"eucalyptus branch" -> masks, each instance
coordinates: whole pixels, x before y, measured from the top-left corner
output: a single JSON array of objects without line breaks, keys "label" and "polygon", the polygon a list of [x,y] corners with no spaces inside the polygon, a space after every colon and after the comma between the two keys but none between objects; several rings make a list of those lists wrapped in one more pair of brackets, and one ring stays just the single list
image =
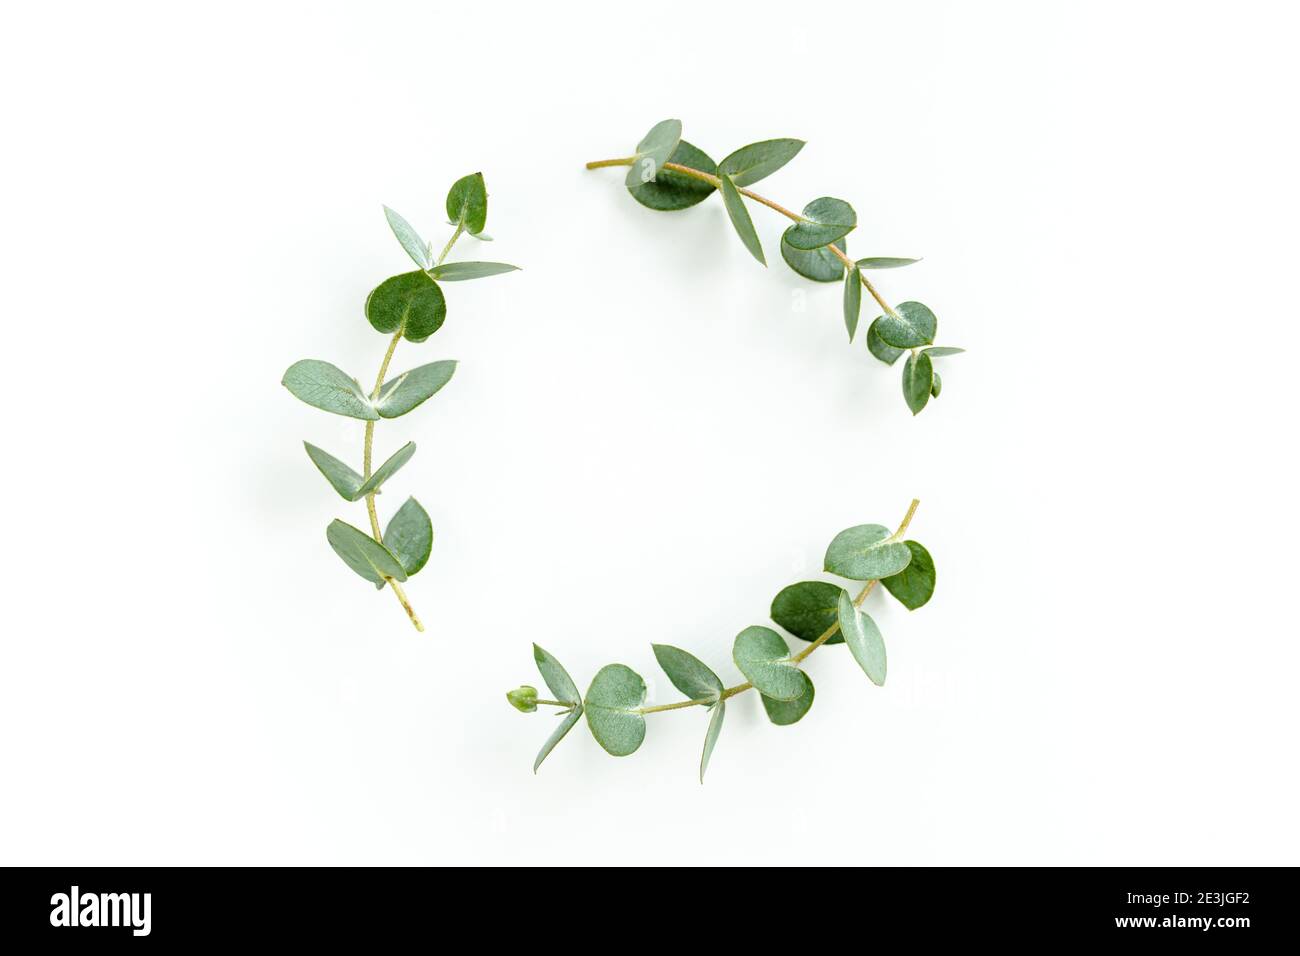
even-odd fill
[{"label": "eucalyptus branch", "polygon": [[349,502],[364,500],[371,534],[337,519],[327,527],[327,541],[349,568],[379,588],[390,587],[418,632],[425,629],[401,585],[425,566],[431,553],[433,529],[427,512],[412,496],[398,509],[385,530],[381,530],[375,500],[383,485],[414,455],[415,443],[409,442],[376,468],[372,468],[375,422],[400,417],[422,404],[450,380],[458,363],[448,359],[424,365],[384,381],[401,339],[420,344],[441,327],[446,318],[446,303],[439,282],[474,279],[516,270],[517,266],[491,262],[444,262],[458,239],[466,233],[486,242],[487,193],[481,172],[458,179],[446,197],[446,213],[454,230],[436,260],[431,247],[402,216],[384,206],[385,215],[395,236],[419,269],[388,278],[371,292],[365,303],[366,318],[377,331],[391,336],[372,390],[365,394],[357,380],[328,362],[304,359],[289,367],[281,381],[291,393],[312,407],[365,421],[362,474],[316,446],[304,442],[308,456],[339,495]]},{"label": "eucalyptus branch", "polygon": [[585,713],[592,736],[610,754],[623,757],[638,750],[646,733],[645,715],[702,706],[711,713],[700,764],[701,782],[721,729],[727,700],[754,688],[758,691],[769,720],[778,725],[794,724],[808,712],[815,694],[812,681],[799,665],[825,643],[844,643],[872,682],[882,687],[887,673],[884,640],[871,617],[859,609],[878,582],[911,611],[929,602],[935,587],[935,565],[929,552],[918,542],[904,539],[919,504],[915,498],[894,533],[878,524],[856,525],[837,534],[825,551],[824,571],[864,583],[854,599],[840,585],[822,581],[804,581],[785,588],[771,601],[771,620],[808,645],[794,654],[780,633],[765,626],[748,626],[735,637],[732,659],[746,681],[727,687],[709,666],[687,651],[666,644],[651,645],[658,664],[686,700],[647,706],[645,679],[624,664],[609,664],[596,674],[584,697],[558,660],[534,643],[534,659],[545,683],[558,700],[539,700],[537,689],[527,684],[507,693],[508,701],[522,712],[534,712],[541,703],[563,708],[563,721],[548,738],[534,762],[534,771]]},{"label": "eucalyptus branch", "polygon": [[938,320],[927,306],[911,300],[892,307],[866,275],[867,271],[902,267],[920,260],[898,257],[872,257],[854,260],[846,254],[846,237],[857,225],[857,216],[850,203],[831,197],[815,198],[799,214],[747,188],[787,164],[805,145],[798,139],[776,139],[753,143],[730,154],[719,163],[681,137],[681,121],[664,120],[651,129],[632,156],[587,162],[586,169],[631,166],[624,182],[635,200],[652,209],[672,212],[693,206],[720,191],[730,220],[746,248],[763,266],[767,265],[763,248],[742,198],[747,198],[779,213],[793,222],[781,238],[782,257],[797,274],[817,282],[844,281],[843,312],[850,343],[856,334],[861,310],[861,291],[864,287],[883,311],[870,325],[865,336],[870,353],[889,366],[908,353],[903,372],[903,394],[914,416],[941,392],[942,382],[932,360],[964,351],[959,348],[933,346]]}]

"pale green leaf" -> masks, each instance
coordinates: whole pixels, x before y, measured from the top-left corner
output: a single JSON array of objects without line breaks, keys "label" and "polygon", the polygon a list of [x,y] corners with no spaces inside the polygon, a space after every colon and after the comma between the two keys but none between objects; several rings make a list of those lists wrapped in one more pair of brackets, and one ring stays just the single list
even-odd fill
[{"label": "pale green leaf", "polygon": [[910,610],[915,610],[926,604],[932,597],[936,584],[936,571],[932,556],[925,547],[918,542],[909,540],[904,542],[911,552],[911,559],[907,567],[897,574],[881,579],[881,584],[898,600]]},{"label": "pale green leaf", "polygon": [[856,265],[863,270],[874,270],[898,268],[922,261],[917,258],[875,257],[870,257],[857,260]]},{"label": "pale green leaf", "polygon": [[569,710],[560,712],[562,716],[562,720],[543,745],[534,761],[533,769],[536,774],[542,763],[554,748],[583,716],[584,710],[581,703],[577,703]]},{"label": "pale green leaf", "polygon": [[[843,278],[845,269],[843,262],[826,247],[811,251],[795,249],[785,242],[783,237],[780,248],[782,256],[791,269],[803,277],[820,282],[836,282]],[[846,240],[842,239],[832,244],[842,252],[846,251]]]},{"label": "pale green leaf", "polygon": [[881,579],[897,573],[906,567],[911,558],[911,551],[901,542],[891,540],[891,532],[886,527],[876,524],[866,524],[852,527],[841,532],[833,539],[825,554],[824,570],[852,580],[863,581]]},{"label": "pale green leaf", "polygon": [[711,715],[707,730],[701,758],[699,773],[701,785],[704,781],[704,776],[712,753],[716,744],[724,719],[726,706],[725,701],[720,700],[710,707]]},{"label": "pale green leaf", "polygon": [[446,201],[446,215],[453,224],[462,224],[469,233],[475,235],[479,234],[485,226],[487,211],[487,194],[484,180],[481,171],[463,177],[455,182],[449,191]]},{"label": "pale green leaf", "polygon": [[523,713],[532,713],[538,710],[537,702],[538,696],[536,688],[528,685],[523,685],[506,693],[507,699],[511,706]]},{"label": "pale green leaf", "polygon": [[429,245],[423,240],[412,226],[398,213],[385,205],[383,209],[389,225],[402,247],[420,269],[427,269],[432,263],[429,252]]},{"label": "pale green leaf", "polygon": [[361,498],[376,493],[387,480],[408,462],[415,452],[416,447],[414,442],[408,442],[376,469],[370,478],[366,480],[358,490],[357,497]]},{"label": "pale green leaf", "polygon": [[722,177],[722,193],[726,210],[736,231],[748,250],[761,264],[766,265],[765,257],[757,234],[749,214],[735,185],[728,177]]},{"label": "pale green leaf", "polygon": [[902,382],[903,393],[908,406],[915,416],[929,401],[933,384],[933,367],[929,355],[924,352],[914,352],[908,356],[903,369]]},{"label": "pale green leaf", "polygon": [[793,248],[810,251],[825,246],[846,236],[857,224],[856,213],[849,203],[832,197],[819,197],[804,207],[802,217],[804,221],[791,226],[785,232],[783,237]]},{"label": "pale green leaf", "polygon": [[373,290],[366,300],[365,311],[367,318],[375,329],[390,335],[401,329],[406,339],[413,342],[422,342],[439,329],[445,320],[446,312],[445,298],[436,282],[421,270],[390,277]]},{"label": "pale green leaf", "polygon": [[964,353],[966,349],[954,347],[932,347],[922,350],[933,358],[949,356]]},{"label": "pale green leaf", "polygon": [[785,138],[758,142],[741,147],[718,163],[718,175],[723,178],[731,177],[737,186],[748,186],[764,178],[788,163],[805,145],[803,141]]},{"label": "pale green leaf", "polygon": [[855,607],[847,592],[842,592],[839,601],[839,613],[840,629],[853,656],[873,683],[882,687],[886,678],[886,656],[883,638],[873,620]]},{"label": "pale green leaf", "polygon": [[[811,643],[838,622],[838,601],[842,588],[832,583],[819,581],[805,581],[783,588],[771,603],[770,616],[777,624],[801,640]],[[842,643],[843,637],[837,633],[824,643],[829,644]]]},{"label": "pale green leaf", "polygon": [[904,302],[896,307],[894,316],[887,314],[878,318],[878,334],[885,343],[896,348],[907,349],[932,344],[937,328],[937,319],[929,308],[918,302]]},{"label": "pale green leaf", "polygon": [[405,372],[384,383],[374,404],[380,416],[387,419],[396,418],[411,411],[441,389],[451,378],[457,367],[456,360],[441,360]]},{"label": "pale green leaf", "polygon": [[519,271],[519,267],[507,263],[474,261],[444,263],[430,269],[429,274],[440,281],[463,281],[507,273],[513,271]]},{"label": "pale green leaf", "polygon": [[893,347],[884,342],[879,336],[878,328],[881,318],[876,318],[868,328],[866,339],[868,348],[873,356],[888,365],[893,365],[907,350]]},{"label": "pale green leaf", "polygon": [[789,649],[783,638],[769,627],[751,626],[743,630],[737,635],[733,648],[733,658],[737,666],[751,684],[763,694],[778,700],[795,700],[802,692],[804,687],[798,667],[790,659]]},{"label": "pale green leaf", "polygon": [[597,742],[612,756],[626,756],[636,751],[645,738],[645,720],[639,710],[645,700],[646,688],[643,679],[634,671],[622,664],[611,664],[602,668],[593,679],[585,697],[585,709],[589,727]]},{"label": "pale green leaf", "polygon": [[804,688],[796,699],[789,701],[776,700],[760,694],[763,706],[770,721],[775,724],[783,726],[795,723],[805,715],[813,704],[815,693],[813,683],[806,673],[799,671],[804,683]]},{"label": "pale green leaf", "polygon": [[349,567],[360,576],[382,588],[386,578],[393,578],[400,582],[407,579],[406,572],[394,555],[370,536],[337,518],[327,527],[327,539],[332,548]]},{"label": "pale green leaf", "polygon": [[301,360],[288,367],[281,382],[293,395],[309,405],[333,413],[367,421],[379,419],[379,415],[356,380],[332,364],[319,360]]},{"label": "pale green leaf", "polygon": [[844,319],[850,342],[853,340],[860,317],[861,295],[862,290],[861,275],[858,269],[855,267],[847,273],[845,280],[843,302]]},{"label": "pale green leaf", "polygon": [[347,501],[356,501],[358,497],[357,492],[363,481],[363,477],[340,460],[314,445],[304,442],[307,453],[312,461],[338,493]]},{"label": "pale green leaf", "polygon": [[682,122],[676,119],[669,119],[657,123],[638,144],[634,161],[626,176],[625,183],[629,189],[643,183],[652,182],[657,178],[663,163],[667,162],[679,145],[682,131]]},{"label": "pale green leaf", "polygon": [[690,700],[718,699],[724,687],[722,681],[707,665],[690,653],[674,646],[663,644],[652,644],[652,648],[659,664],[675,687]]},{"label": "pale green leaf", "polygon": [[580,704],[581,694],[576,684],[558,660],[535,643],[533,644],[535,663],[549,689],[557,700],[572,704]]},{"label": "pale green leaf", "polygon": [[408,576],[413,576],[423,568],[430,557],[433,538],[433,531],[430,518],[424,508],[413,497],[409,497],[389,521],[383,535],[383,545],[398,558]]}]

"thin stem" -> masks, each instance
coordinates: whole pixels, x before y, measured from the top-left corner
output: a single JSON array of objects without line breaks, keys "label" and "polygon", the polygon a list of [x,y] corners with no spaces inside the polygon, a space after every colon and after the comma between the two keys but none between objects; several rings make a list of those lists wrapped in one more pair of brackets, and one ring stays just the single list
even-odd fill
[{"label": "thin stem", "polygon": [[565,702],[539,698],[534,701],[535,704],[542,705],[549,705],[559,707],[565,709],[572,709],[575,705],[570,702]]},{"label": "thin stem", "polygon": [[[805,218],[769,199],[743,187],[736,187],[739,193],[770,208],[797,223],[808,222]],[[716,188],[721,186],[721,180],[718,176],[675,163],[664,162],[662,168],[708,183]],[[897,313],[885,300],[860,270],[859,276],[863,285],[881,308],[889,315],[897,317]],[[615,166],[630,166],[635,162],[636,157],[588,162],[585,168],[592,169]],[[854,262],[832,243],[824,247],[837,257],[851,271],[854,267]]]}]

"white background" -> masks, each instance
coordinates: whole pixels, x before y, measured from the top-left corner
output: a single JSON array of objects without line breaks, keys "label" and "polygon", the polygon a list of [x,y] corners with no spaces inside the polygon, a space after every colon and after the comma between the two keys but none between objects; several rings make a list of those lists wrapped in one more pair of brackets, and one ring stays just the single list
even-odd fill
[{"label": "white background", "polygon": [[[48,5],[9,11],[0,38],[3,121],[3,353],[8,381],[0,738],[0,862],[49,864],[297,862],[526,863],[1292,863],[1297,860],[1295,542],[1296,176],[1294,17],[1284,4],[753,4],[737,9],[609,4]],[[584,687],[599,665],[619,660],[648,676],[654,702],[676,699],[649,652],[652,640],[688,646],[734,682],[729,644],[784,585],[818,574],[824,545],[843,526],[897,522],[914,494],[923,501],[912,529],[939,563],[938,594],[918,613],[871,596],[890,651],[888,686],[872,687],[840,647],[811,658],[817,705],[796,727],[770,726],[753,694],[734,700],[704,787],[694,777],[706,720],[697,710],[653,716],[642,751],[615,761],[577,727],[535,777],[529,766],[554,717],[514,713],[502,693],[537,678],[529,642],[550,648]],[[302,453],[303,438],[359,463],[363,425],[302,406],[278,382],[294,359],[323,357],[371,381],[386,343],[362,318],[366,293],[408,264],[379,211],[389,203],[440,245],[447,185],[479,168],[490,189],[489,246],[463,241],[453,258],[507,259],[524,272],[446,288],[449,320],[427,344],[400,346],[394,369],[452,356],[462,362],[452,384],[420,411],[376,430],[380,456],[416,439],[420,451],[379,500],[384,518],[409,493],[427,505],[438,533],[431,563],[407,588],[429,630],[417,636],[394,601],[347,572],[323,540],[332,517],[364,525],[364,508],[338,500]],[[757,188],[788,205],[839,195],[858,209],[855,255],[924,255],[923,264],[878,276],[886,296],[926,301],[940,317],[940,339],[970,352],[943,362],[944,396],[913,420],[892,370],[844,340],[838,288],[802,282],[778,258],[779,218],[755,208],[771,269],[748,257],[715,199],[684,214],[653,214],[626,196],[620,170],[584,171],[584,160],[628,154],[651,124],[670,115],[715,159],[746,142],[783,135],[809,141],[798,158]]]}]

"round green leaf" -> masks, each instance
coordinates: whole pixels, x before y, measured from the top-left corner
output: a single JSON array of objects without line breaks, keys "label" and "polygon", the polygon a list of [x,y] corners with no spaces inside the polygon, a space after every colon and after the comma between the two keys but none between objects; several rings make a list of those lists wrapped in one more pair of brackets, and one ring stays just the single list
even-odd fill
[{"label": "round green leaf", "polygon": [[769,719],[775,724],[783,726],[795,723],[805,715],[813,704],[815,693],[813,683],[806,673],[799,671],[805,686],[799,697],[790,701],[775,700],[764,695],[760,695],[765,710]]},{"label": "round green leaf", "polygon": [[[841,260],[824,247],[811,251],[796,249],[792,247],[785,241],[783,236],[780,248],[782,256],[791,269],[803,277],[820,282],[836,282],[843,278],[845,268]],[[842,239],[832,244],[842,252],[846,252],[846,240]]]},{"label": "round green leaf", "polygon": [[765,256],[751,218],[735,185],[730,178],[722,177],[721,190],[726,210],[737,233],[746,247],[759,262],[766,266]]},{"label": "round green leaf", "polygon": [[376,399],[375,406],[380,416],[386,419],[396,418],[413,410],[441,389],[452,377],[457,366],[456,360],[440,360],[405,372],[383,384]]},{"label": "round green leaf", "polygon": [[409,497],[393,516],[383,534],[383,545],[396,556],[408,575],[413,576],[425,566],[431,553],[433,533],[430,517],[414,497]]},{"label": "round green leaf", "polygon": [[332,364],[321,360],[301,360],[288,367],[282,379],[282,384],[296,397],[307,404],[332,413],[367,421],[377,420],[379,415],[357,381]]},{"label": "round green leaf", "polygon": [[487,211],[487,194],[484,180],[481,171],[463,177],[455,182],[449,191],[446,201],[446,214],[452,224],[462,224],[469,233],[476,235],[482,231],[485,226]]},{"label": "round green leaf", "polygon": [[882,635],[872,619],[855,607],[847,592],[842,592],[839,602],[839,613],[840,629],[853,656],[873,683],[882,687],[886,677],[886,654]]},{"label": "round green leaf", "polygon": [[690,700],[719,699],[724,686],[719,677],[705,664],[695,656],[679,648],[664,644],[653,644],[652,648],[659,664],[675,687]]},{"label": "round green leaf", "polygon": [[635,672],[622,664],[610,664],[601,669],[593,679],[585,697],[585,709],[589,727],[597,742],[612,756],[626,756],[636,751],[645,738],[645,719],[638,711],[644,702],[646,689],[643,679]]},{"label": "round green leaf", "polygon": [[904,542],[911,552],[911,559],[907,567],[897,574],[881,579],[881,584],[909,610],[915,610],[926,604],[932,597],[936,584],[936,570],[932,557],[926,548],[916,541],[909,540]]},{"label": "round green leaf", "polygon": [[700,763],[699,774],[701,785],[704,781],[704,775],[721,729],[725,715],[725,701],[720,701],[710,706],[711,715],[707,730]]},{"label": "round green leaf", "polygon": [[[838,601],[842,588],[829,582],[815,581],[805,581],[785,587],[772,601],[770,615],[777,624],[801,640],[811,643],[838,622]],[[829,644],[843,643],[843,637],[838,633],[824,643]]]},{"label": "round green leaf", "polygon": [[370,536],[337,518],[327,527],[327,539],[332,548],[347,565],[360,576],[382,588],[389,577],[404,582],[407,578],[406,572],[396,557]]},{"label": "round green leaf", "polygon": [[819,197],[804,207],[802,216],[805,222],[797,223],[786,230],[783,237],[794,249],[813,250],[829,244],[847,235],[857,224],[856,213],[848,202],[831,197]]},{"label": "round green leaf", "polygon": [[[652,182],[641,182],[639,176],[635,185],[629,186],[629,192],[636,201],[649,208],[662,211],[675,211],[691,207],[706,199],[715,189],[713,185],[671,170],[660,169]],[[688,142],[681,140],[669,158],[669,162],[711,174],[716,174],[716,164],[709,156]]]},{"label": "round green leaf", "polygon": [[743,147],[726,156],[718,165],[718,176],[731,177],[737,186],[748,186],[766,177],[786,164],[801,150],[805,143],[799,140],[786,138],[757,142]]},{"label": "round green leaf", "polygon": [[682,127],[681,120],[669,119],[657,123],[638,144],[634,161],[627,174],[625,182],[629,189],[639,184],[655,180],[664,162],[668,161],[680,142]]},{"label": "round green leaf", "polygon": [[841,532],[832,540],[825,555],[824,570],[852,580],[864,581],[882,579],[902,571],[911,560],[911,552],[904,543],[889,540],[892,533],[886,527],[876,524],[866,524],[852,527]]},{"label": "round green leaf", "polygon": [[873,356],[888,365],[892,365],[908,350],[891,347],[880,338],[878,328],[882,317],[874,320],[869,327],[866,338],[868,348]]},{"label": "round green leaf", "polygon": [[924,352],[915,352],[910,354],[903,368],[902,387],[906,402],[914,415],[918,414],[930,400],[933,383],[933,367],[929,355]]},{"label": "round green leaf", "polygon": [[851,342],[855,334],[860,315],[862,285],[860,272],[855,266],[845,277],[843,300],[843,309],[846,328]]},{"label": "round green leaf", "polygon": [[763,694],[778,700],[794,700],[802,693],[804,687],[798,667],[789,660],[790,652],[785,640],[774,630],[761,626],[750,626],[737,635],[733,647],[733,658],[737,666],[751,684]]},{"label": "round green leaf", "polygon": [[366,316],[375,329],[388,335],[403,329],[405,338],[413,342],[422,342],[440,328],[446,316],[446,303],[440,288],[425,272],[415,271],[394,276],[384,281],[370,293],[365,306]]},{"label": "round green leaf", "polygon": [[875,257],[870,257],[857,260],[856,265],[862,270],[874,270],[898,268],[922,261],[917,258]]},{"label": "round green leaf", "polygon": [[937,319],[929,308],[918,302],[903,302],[895,308],[896,315],[883,315],[878,320],[878,334],[885,343],[896,348],[907,349],[928,345],[933,342],[937,327]]},{"label": "round green leaf", "polygon": [[933,377],[931,389],[931,398],[938,398],[942,389],[942,384],[940,375],[937,371],[933,373]]},{"label": "round green leaf", "polygon": [[534,643],[533,645],[535,662],[549,689],[556,699],[567,703],[578,704],[581,700],[581,695],[576,684],[556,658]]}]

